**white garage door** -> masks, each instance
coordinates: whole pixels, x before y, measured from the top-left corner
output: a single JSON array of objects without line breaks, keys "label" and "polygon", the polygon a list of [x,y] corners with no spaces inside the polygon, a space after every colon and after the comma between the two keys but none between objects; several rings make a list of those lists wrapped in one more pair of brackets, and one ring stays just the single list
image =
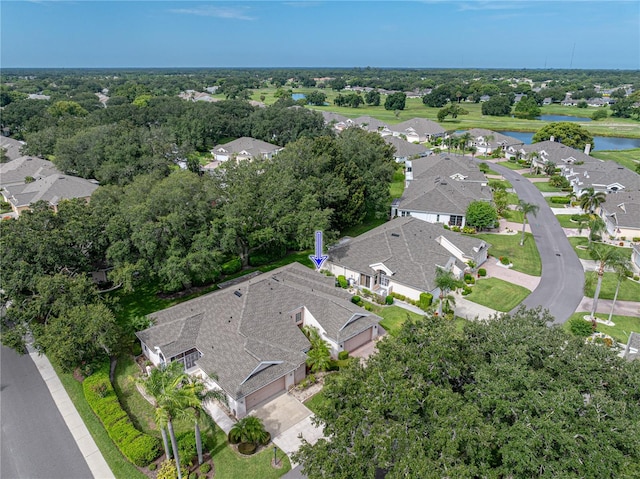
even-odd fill
[{"label": "white garage door", "polygon": [[285,391],[285,377],[283,377],[246,396],[245,403],[246,411],[248,412],[258,404],[284,391]]},{"label": "white garage door", "polygon": [[371,340],[373,328],[369,328],[346,341],[344,344],[344,350],[351,352],[355,349],[365,344]]}]

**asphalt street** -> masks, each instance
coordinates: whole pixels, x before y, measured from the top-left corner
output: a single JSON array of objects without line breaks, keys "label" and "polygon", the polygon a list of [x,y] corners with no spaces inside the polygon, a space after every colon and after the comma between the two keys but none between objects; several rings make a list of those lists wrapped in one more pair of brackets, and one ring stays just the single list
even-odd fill
[{"label": "asphalt street", "polygon": [[79,449],[55,403],[45,383],[29,355],[20,355],[2,345],[0,355],[0,422],[1,426],[0,447],[0,478],[5,479],[87,479],[93,477],[85,459]]},{"label": "asphalt street", "polygon": [[582,265],[556,218],[541,193],[535,185],[514,171],[496,164],[492,164],[491,168],[500,174],[513,185],[515,191],[521,200],[538,205],[539,210],[536,216],[528,215],[530,228],[535,240],[540,255],[542,266],[541,280],[538,286],[522,303],[529,308],[540,306],[548,310],[554,318],[553,324],[561,324],[568,320],[580,303],[584,295],[584,270]]}]

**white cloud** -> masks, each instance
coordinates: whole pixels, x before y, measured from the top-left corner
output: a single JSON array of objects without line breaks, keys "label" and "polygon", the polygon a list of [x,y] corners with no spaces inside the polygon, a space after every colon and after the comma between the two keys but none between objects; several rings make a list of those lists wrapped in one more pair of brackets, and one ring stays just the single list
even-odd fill
[{"label": "white cloud", "polygon": [[249,9],[248,7],[238,7],[216,6],[204,6],[202,7],[179,9],[175,9],[169,10],[173,13],[190,15],[203,16],[227,19],[243,20],[247,21],[254,20],[257,18],[247,14]]}]

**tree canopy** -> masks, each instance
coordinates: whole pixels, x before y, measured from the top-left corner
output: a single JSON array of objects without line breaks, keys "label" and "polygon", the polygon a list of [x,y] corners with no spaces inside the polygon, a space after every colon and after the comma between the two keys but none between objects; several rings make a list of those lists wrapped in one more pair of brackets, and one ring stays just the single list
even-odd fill
[{"label": "tree canopy", "polygon": [[470,203],[466,212],[466,224],[473,227],[480,229],[492,228],[497,220],[498,218],[496,210],[488,201],[477,200]]},{"label": "tree canopy", "polygon": [[483,321],[466,323],[461,333],[451,321],[436,316],[407,322],[397,336],[389,336],[378,343],[378,354],[370,357],[365,367],[356,361],[338,375],[328,377],[323,393],[326,400],[318,408],[316,417],[327,439],[321,439],[314,445],[304,444],[295,458],[309,478],[500,477],[588,477],[593,478],[634,477],[640,473],[640,370],[637,363],[626,362],[604,347],[586,343],[559,328],[551,328],[546,325],[552,318],[539,310],[520,309],[517,313]]},{"label": "tree canopy", "polygon": [[591,151],[594,147],[594,142],[593,135],[586,129],[574,122],[552,122],[537,131],[532,138],[532,142],[535,143],[548,140],[553,136],[555,141],[579,150],[583,150],[587,144],[591,144]]}]

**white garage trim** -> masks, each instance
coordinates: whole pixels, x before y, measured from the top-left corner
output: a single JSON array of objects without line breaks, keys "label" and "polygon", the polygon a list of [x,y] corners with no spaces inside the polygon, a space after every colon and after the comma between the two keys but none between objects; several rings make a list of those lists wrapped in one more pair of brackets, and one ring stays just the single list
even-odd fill
[{"label": "white garage trim", "polygon": [[344,347],[343,349],[350,352],[365,344],[370,341],[371,341],[372,337],[373,327],[371,327],[347,340],[344,343]]}]

